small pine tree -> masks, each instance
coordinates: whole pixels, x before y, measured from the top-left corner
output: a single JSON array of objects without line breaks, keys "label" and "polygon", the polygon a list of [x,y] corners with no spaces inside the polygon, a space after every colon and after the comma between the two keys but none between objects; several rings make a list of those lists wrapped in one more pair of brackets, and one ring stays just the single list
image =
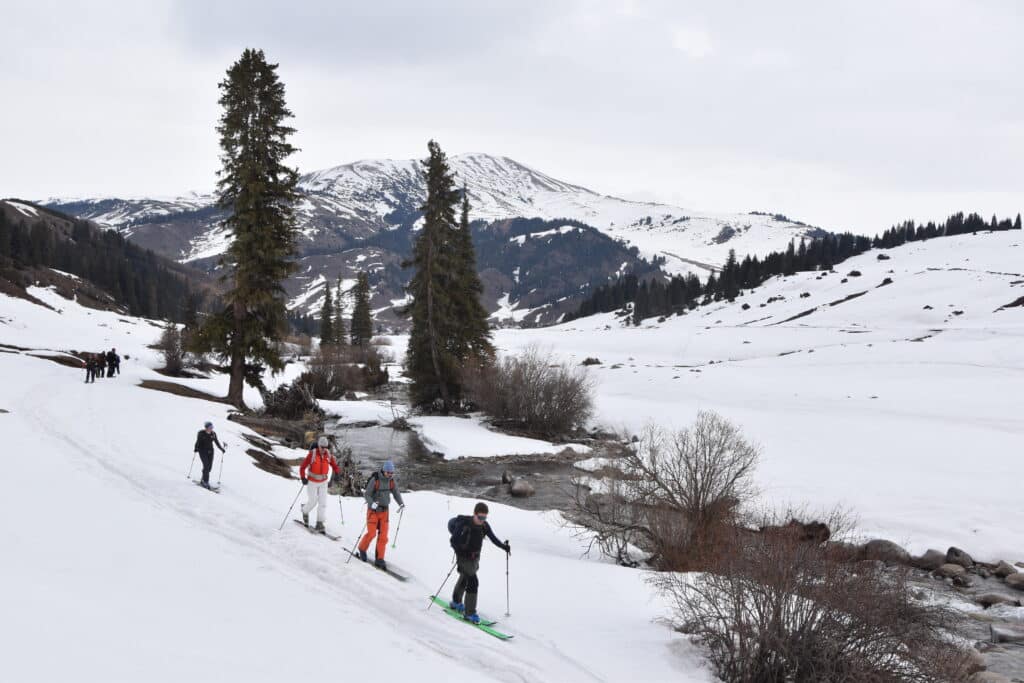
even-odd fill
[{"label": "small pine tree", "polygon": [[1013,229],[1017,230],[1021,230],[1022,228],[1022,217],[1020,213],[1018,213],[1015,220]]},{"label": "small pine tree", "polygon": [[476,269],[476,257],[472,239],[469,217],[470,207],[467,190],[463,186],[460,223],[453,236],[453,250],[454,262],[450,288],[453,302],[453,314],[455,319],[454,336],[451,343],[451,352],[462,362],[471,358],[491,360],[494,355],[487,313],[480,301],[483,287]]},{"label": "small pine tree", "polygon": [[348,340],[344,317],[344,292],[342,286],[342,278],[339,276],[336,289],[334,330],[335,342],[338,346],[348,345]]},{"label": "small pine tree", "polygon": [[321,345],[330,345],[335,343],[336,339],[336,334],[334,324],[335,315],[331,292],[331,288],[328,284],[324,289],[325,293],[324,300],[320,314],[320,333]]},{"label": "small pine tree", "polygon": [[372,338],[373,330],[369,299],[370,291],[367,273],[361,272],[357,277],[357,283],[354,290],[354,305],[351,324],[351,341],[353,346],[367,346]]}]

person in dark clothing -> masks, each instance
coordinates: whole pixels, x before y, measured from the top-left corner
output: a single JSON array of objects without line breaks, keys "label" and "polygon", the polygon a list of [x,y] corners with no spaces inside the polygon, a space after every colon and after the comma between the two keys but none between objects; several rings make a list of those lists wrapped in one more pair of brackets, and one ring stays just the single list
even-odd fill
[{"label": "person in dark clothing", "polygon": [[85,362],[86,376],[85,383],[93,383],[95,378],[96,364],[93,354],[85,354]]},{"label": "person in dark clothing", "polygon": [[107,377],[113,377],[118,364],[118,357],[116,353],[116,349],[112,349],[106,353],[107,371]]},{"label": "person in dark clothing", "polygon": [[105,375],[106,359],[104,352],[99,353],[94,355],[96,365],[95,366],[94,378],[98,377],[102,379]]},{"label": "person in dark clothing", "polygon": [[203,430],[199,430],[194,449],[199,455],[203,465],[202,474],[201,485],[210,489],[209,480],[209,475],[212,468],[214,457],[214,445],[218,447],[223,455],[225,451],[224,447],[220,444],[211,422],[206,422]]},{"label": "person in dark clothing", "polygon": [[451,608],[463,613],[465,619],[478,624],[480,620],[476,610],[477,606],[479,582],[477,575],[483,540],[485,536],[495,545],[510,554],[510,545],[508,540],[502,542],[497,538],[487,520],[489,507],[483,502],[477,502],[472,516],[460,515],[449,520],[448,527],[451,536],[450,543],[455,552],[459,579],[455,584],[452,600],[449,604]]}]

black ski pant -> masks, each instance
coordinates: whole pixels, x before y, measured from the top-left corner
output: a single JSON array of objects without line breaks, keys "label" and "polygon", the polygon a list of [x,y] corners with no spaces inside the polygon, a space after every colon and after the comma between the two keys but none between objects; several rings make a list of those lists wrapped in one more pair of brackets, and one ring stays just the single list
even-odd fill
[{"label": "black ski pant", "polygon": [[477,575],[479,568],[479,558],[457,556],[457,565],[458,579],[453,590],[453,602],[461,603],[465,597],[465,615],[472,615],[476,613],[479,583]]},{"label": "black ski pant", "polygon": [[89,383],[94,381],[94,376],[95,372],[93,368],[87,366],[86,371],[86,378],[85,383]]},{"label": "black ski pant", "polygon": [[209,451],[199,451],[199,455],[202,463],[202,482],[209,484],[209,476],[212,469],[214,458],[214,453],[212,449]]}]

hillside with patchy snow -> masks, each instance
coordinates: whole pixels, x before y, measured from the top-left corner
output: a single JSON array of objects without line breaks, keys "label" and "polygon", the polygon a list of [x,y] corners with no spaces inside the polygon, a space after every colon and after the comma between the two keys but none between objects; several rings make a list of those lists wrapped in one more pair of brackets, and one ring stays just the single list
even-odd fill
[{"label": "hillside with patchy snow", "polygon": [[[696,272],[704,276],[722,264],[731,248],[742,256],[784,249],[791,240],[819,233],[818,229],[786,219],[762,214],[712,214],[656,203],[630,201],[605,195],[551,177],[508,158],[482,154],[466,154],[449,157],[458,184],[466,185],[472,204],[471,218],[492,225],[475,239],[481,261],[510,246],[495,226],[513,218],[568,219],[590,226],[591,242],[609,250],[596,236],[620,243],[623,252],[612,268],[588,260],[589,251],[565,242],[564,256],[572,261],[569,270],[581,273],[584,294],[591,281],[601,282],[635,260],[628,250],[649,261],[664,260],[662,267],[668,273]],[[287,286],[294,309],[317,312],[325,281],[351,280],[359,270],[368,270],[377,295],[373,306],[380,314],[392,308],[408,275],[398,268],[413,240],[425,191],[419,160],[366,160],[305,174],[300,181],[301,200],[296,209],[300,234],[300,270]],[[44,204],[120,231],[139,244],[171,258],[211,270],[229,243],[229,235],[218,225],[223,216],[211,194],[192,194],[172,199],[118,198],[50,199]],[[485,279],[485,304],[505,320],[554,321],[558,313],[533,313],[538,307],[581,294],[580,288],[539,276],[530,281],[528,270],[510,262]],[[537,237],[550,237],[557,224],[537,227]],[[498,302],[504,295],[509,297],[504,309]],[[514,288],[517,278],[529,287]],[[549,245],[554,254],[561,247],[558,243]],[[541,301],[544,290],[552,293]]]}]

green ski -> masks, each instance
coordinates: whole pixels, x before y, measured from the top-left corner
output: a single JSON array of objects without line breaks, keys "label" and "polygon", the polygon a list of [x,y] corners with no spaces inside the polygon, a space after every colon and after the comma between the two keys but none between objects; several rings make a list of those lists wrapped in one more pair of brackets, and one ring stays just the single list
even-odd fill
[{"label": "green ski", "polygon": [[495,637],[502,640],[508,640],[514,637],[496,630],[492,627],[496,622],[482,619],[480,623],[475,624],[465,619],[462,613],[450,608],[447,602],[438,597],[432,597],[433,602],[439,606],[447,614],[463,623],[470,625]]}]

